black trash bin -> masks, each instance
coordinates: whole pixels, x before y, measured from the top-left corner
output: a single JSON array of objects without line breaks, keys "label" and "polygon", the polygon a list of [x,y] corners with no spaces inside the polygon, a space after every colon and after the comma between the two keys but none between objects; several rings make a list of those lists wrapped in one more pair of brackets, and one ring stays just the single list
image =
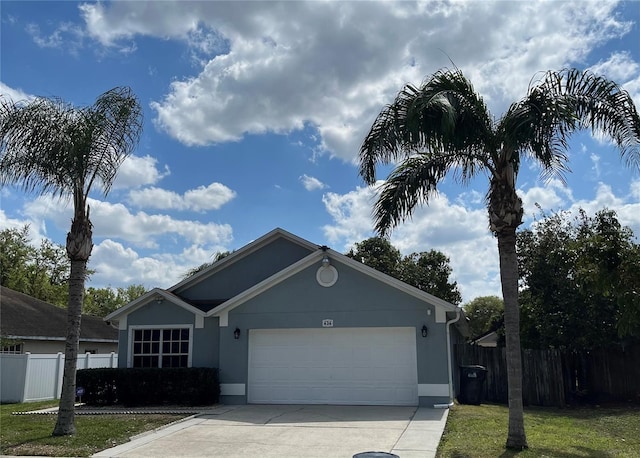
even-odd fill
[{"label": "black trash bin", "polygon": [[483,386],[486,379],[487,370],[485,367],[477,365],[472,365],[470,366],[460,366],[460,391],[458,397],[458,401],[462,404],[480,405],[482,400]]}]

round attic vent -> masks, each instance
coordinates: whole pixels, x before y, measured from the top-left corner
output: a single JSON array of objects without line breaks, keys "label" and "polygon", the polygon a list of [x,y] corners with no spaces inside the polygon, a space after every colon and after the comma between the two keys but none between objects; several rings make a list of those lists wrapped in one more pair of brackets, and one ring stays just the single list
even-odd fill
[{"label": "round attic vent", "polygon": [[331,265],[325,265],[318,269],[316,274],[316,278],[319,284],[324,287],[330,287],[334,285],[337,281],[338,277],[338,273],[335,267]]}]

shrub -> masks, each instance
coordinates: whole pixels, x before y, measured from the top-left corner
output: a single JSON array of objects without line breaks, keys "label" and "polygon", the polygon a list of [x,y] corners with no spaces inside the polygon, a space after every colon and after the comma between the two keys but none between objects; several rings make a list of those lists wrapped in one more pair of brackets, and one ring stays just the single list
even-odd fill
[{"label": "shrub", "polygon": [[77,371],[77,386],[84,388],[83,401],[89,405],[106,405],[121,404],[126,406],[173,405],[210,405],[218,402],[220,390],[217,369],[213,368],[99,368],[81,370]]}]

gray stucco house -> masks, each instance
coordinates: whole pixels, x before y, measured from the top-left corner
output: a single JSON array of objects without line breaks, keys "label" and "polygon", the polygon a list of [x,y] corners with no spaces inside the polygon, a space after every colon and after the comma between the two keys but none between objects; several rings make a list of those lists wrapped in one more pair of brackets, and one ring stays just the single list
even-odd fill
[{"label": "gray stucco house", "polygon": [[448,406],[453,400],[452,345],[461,339],[467,326],[460,308],[373,269],[324,246],[318,246],[281,229],[276,229],[167,290],[157,288],[107,316],[104,320],[119,323],[119,366],[125,367],[218,367],[222,403],[398,405]]}]

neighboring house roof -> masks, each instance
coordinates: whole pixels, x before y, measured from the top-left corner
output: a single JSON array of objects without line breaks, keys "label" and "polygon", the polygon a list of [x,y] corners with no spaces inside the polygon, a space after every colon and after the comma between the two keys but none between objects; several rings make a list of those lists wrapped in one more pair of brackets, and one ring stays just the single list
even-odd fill
[{"label": "neighboring house roof", "polygon": [[[67,310],[3,286],[0,290],[0,334],[6,337],[13,338],[45,340],[66,340]],[[80,341],[103,342],[117,342],[118,336],[118,330],[105,324],[101,318],[87,315],[82,315]]]},{"label": "neighboring house roof", "polygon": [[490,331],[470,342],[475,345],[486,347],[496,347],[498,342],[498,335],[496,331]]}]

